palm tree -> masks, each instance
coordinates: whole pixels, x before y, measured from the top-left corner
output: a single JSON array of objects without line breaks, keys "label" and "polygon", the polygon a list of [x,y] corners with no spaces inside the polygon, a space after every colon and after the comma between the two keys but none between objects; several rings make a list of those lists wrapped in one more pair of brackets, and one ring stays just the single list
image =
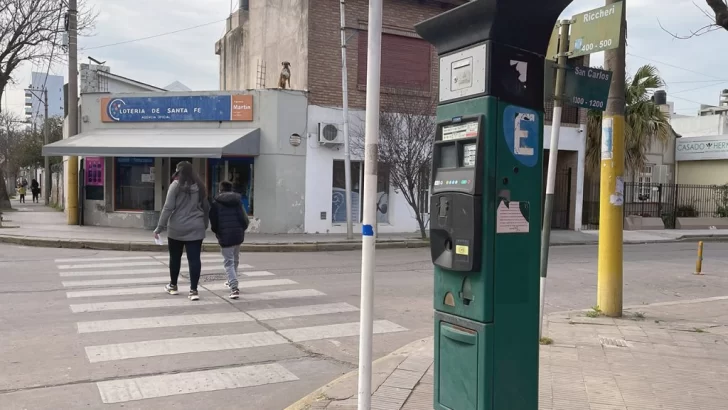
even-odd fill
[{"label": "palm tree", "polygon": [[[664,143],[675,134],[669,123],[669,118],[651,98],[651,91],[664,87],[665,83],[659,75],[657,68],[651,65],[644,65],[638,69],[634,76],[627,79],[625,98],[625,171],[640,172],[646,165],[646,153],[650,148],[654,137]],[[601,128],[602,112],[589,110],[587,120],[586,168],[588,173],[597,178],[599,174],[601,138]]]}]

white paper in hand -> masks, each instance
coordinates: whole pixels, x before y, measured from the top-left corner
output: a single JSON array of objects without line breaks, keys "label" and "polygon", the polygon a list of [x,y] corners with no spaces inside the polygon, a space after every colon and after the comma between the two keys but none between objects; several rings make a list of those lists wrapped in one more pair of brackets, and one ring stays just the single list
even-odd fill
[{"label": "white paper in hand", "polygon": [[154,238],[154,241],[156,245],[163,245],[164,243],[162,238],[160,236]]}]

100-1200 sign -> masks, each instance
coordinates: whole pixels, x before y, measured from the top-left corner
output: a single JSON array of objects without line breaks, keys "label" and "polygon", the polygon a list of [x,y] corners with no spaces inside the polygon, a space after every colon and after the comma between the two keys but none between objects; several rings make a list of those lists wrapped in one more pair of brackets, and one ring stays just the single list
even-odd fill
[{"label": "100-1200 sign", "polygon": [[597,100],[586,100],[582,97],[574,96],[572,99],[572,103],[581,107],[599,109],[604,109],[604,102]]}]

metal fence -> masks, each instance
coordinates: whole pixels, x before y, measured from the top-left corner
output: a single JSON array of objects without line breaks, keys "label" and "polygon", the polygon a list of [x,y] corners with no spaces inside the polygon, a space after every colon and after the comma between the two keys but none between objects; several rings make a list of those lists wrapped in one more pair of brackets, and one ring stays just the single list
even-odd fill
[{"label": "metal fence", "polygon": [[[649,184],[632,182],[624,184],[624,216],[658,217],[662,219],[667,229],[674,229],[677,217],[728,217],[728,185],[719,186],[713,185],[663,184]],[[599,228],[599,210],[600,188],[599,182],[585,183],[582,222],[583,229],[594,230]]]}]

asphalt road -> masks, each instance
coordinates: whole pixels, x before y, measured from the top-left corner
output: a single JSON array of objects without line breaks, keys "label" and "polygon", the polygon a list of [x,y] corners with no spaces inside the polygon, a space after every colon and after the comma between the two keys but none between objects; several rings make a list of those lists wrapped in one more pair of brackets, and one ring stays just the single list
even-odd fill
[{"label": "asphalt road", "polygon": [[[206,255],[200,302],[189,302],[183,295],[172,297],[160,291],[167,277],[165,254],[155,254],[28,248],[0,244],[0,278],[3,282],[0,303],[0,401],[2,409],[191,409],[195,408],[280,410],[325,383],[357,367],[360,252],[246,254],[241,301],[228,301],[218,255]],[[694,276],[695,244],[630,245],[625,248],[625,301],[627,305],[728,295],[728,243],[707,243],[705,248],[703,276]],[[412,341],[432,335],[432,267],[427,249],[384,250],[377,253],[375,316],[378,331],[374,343],[374,357],[380,357]],[[552,247],[547,290],[547,312],[586,308],[595,304],[596,280],[596,246]]]}]

